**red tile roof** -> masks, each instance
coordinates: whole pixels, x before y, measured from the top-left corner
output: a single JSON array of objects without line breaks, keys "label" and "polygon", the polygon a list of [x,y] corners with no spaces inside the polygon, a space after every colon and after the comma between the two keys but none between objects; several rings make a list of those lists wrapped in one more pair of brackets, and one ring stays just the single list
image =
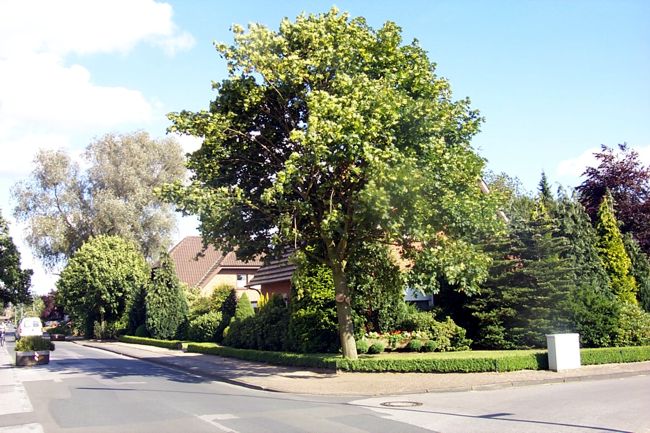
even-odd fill
[{"label": "red tile roof", "polygon": [[190,236],[183,239],[171,249],[169,253],[175,265],[177,275],[180,280],[190,286],[197,287],[201,287],[209,281],[211,277],[223,269],[243,269],[255,271],[262,265],[262,260],[256,260],[245,262],[237,259],[234,251],[226,254],[209,245],[204,251],[201,236]]}]

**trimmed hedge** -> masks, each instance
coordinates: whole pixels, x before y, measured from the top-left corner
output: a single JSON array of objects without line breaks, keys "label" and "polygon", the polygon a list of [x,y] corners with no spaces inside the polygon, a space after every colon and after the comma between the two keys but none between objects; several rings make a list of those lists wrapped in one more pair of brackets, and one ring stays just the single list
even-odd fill
[{"label": "trimmed hedge", "polygon": [[[373,356],[364,354],[358,360],[350,360],[331,354],[308,354],[285,352],[262,351],[249,349],[240,349],[219,345],[215,343],[188,343],[187,351],[235,358],[278,365],[362,372],[409,372],[442,373],[462,372],[466,373],[485,372],[502,372],[524,370],[548,370],[547,352],[515,351],[511,353],[500,353],[490,356],[479,354],[472,356],[472,352],[463,352],[463,357],[442,357],[431,354],[431,356],[419,354],[413,357],[394,357],[390,355]],[[634,347],[625,347],[581,349],[581,365],[589,365],[612,363],[638,362],[650,360],[650,346],[636,346]],[[125,336],[118,339],[128,343],[147,344],[171,348],[180,348],[180,341],[167,341]]]},{"label": "trimmed hedge", "polygon": [[241,359],[251,361],[262,362],[277,365],[304,367],[328,369],[336,369],[337,365],[337,357],[332,355],[314,354],[307,354],[287,352],[264,351],[249,349],[242,349],[223,346],[213,343],[189,343],[187,347],[187,352],[201,353]]},{"label": "trimmed hedge", "polygon": [[182,341],[178,340],[160,340],[151,338],[131,336],[126,335],[117,337],[118,340],[122,342],[129,343],[137,344],[148,345],[165,348],[173,350],[182,350]]},{"label": "trimmed hedge", "polygon": [[630,346],[628,347],[594,348],[581,349],[581,361],[582,365],[592,365],[612,363],[621,363],[646,361],[650,360],[650,346]]}]

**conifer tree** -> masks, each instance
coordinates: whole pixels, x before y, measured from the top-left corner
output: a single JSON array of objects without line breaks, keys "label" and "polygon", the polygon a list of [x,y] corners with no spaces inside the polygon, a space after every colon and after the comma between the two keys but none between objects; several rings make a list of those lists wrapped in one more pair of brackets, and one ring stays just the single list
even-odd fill
[{"label": "conifer tree", "polygon": [[624,237],[624,242],[626,250],[631,260],[632,265],[631,272],[638,286],[637,299],[640,305],[645,311],[650,312],[650,261],[647,255],[642,250],[637,241],[628,233]]},{"label": "conifer tree", "polygon": [[562,257],[568,245],[567,238],[557,236],[557,223],[550,215],[539,196],[536,205],[528,220],[514,221],[509,235],[497,242],[492,241],[486,245],[486,251],[490,252],[493,259],[490,275],[479,296],[470,299],[468,307],[479,323],[477,346],[488,348],[504,348],[543,347],[545,343],[545,334],[572,330],[570,303],[570,294],[574,278],[572,267]]},{"label": "conifer tree", "polygon": [[246,319],[247,317],[251,317],[255,315],[255,313],[251,303],[246,293],[243,293],[239,300],[238,300],[234,315],[232,320],[236,321],[240,321]]},{"label": "conifer tree", "polygon": [[636,298],[637,288],[636,282],[631,273],[632,265],[630,258],[626,252],[621,233],[614,213],[613,202],[611,194],[606,194],[599,208],[597,215],[597,219],[596,230],[598,234],[598,251],[610,280],[610,289],[619,299],[627,303],[637,304]]},{"label": "conifer tree", "polygon": [[189,313],[187,303],[180,283],[176,275],[174,266],[169,254],[163,252],[158,266],[152,270],[151,281],[145,297],[146,307],[146,325],[149,332],[154,338],[163,339],[171,339],[177,336],[178,330],[186,321]]}]

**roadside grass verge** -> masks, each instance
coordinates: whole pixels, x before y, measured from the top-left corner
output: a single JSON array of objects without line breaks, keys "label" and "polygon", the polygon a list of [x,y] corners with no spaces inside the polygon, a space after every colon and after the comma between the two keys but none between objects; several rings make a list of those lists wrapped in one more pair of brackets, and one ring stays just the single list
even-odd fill
[{"label": "roadside grass verge", "polygon": [[[421,353],[405,352],[387,352],[375,355],[360,355],[358,360],[349,360],[334,354],[307,354],[287,352],[276,352],[234,348],[211,343],[198,343],[188,342],[183,344],[188,352],[209,354],[277,365],[357,372],[420,372],[429,373],[474,372],[500,372],[522,370],[548,370],[547,350],[474,351]],[[587,365],[648,361],[650,357],[650,346],[634,346],[636,347],[593,348],[581,349],[581,365]],[[122,342],[142,344],[153,344],[165,348],[163,340],[125,336],[119,338]],[[170,348],[179,348],[180,341],[174,341]]]}]

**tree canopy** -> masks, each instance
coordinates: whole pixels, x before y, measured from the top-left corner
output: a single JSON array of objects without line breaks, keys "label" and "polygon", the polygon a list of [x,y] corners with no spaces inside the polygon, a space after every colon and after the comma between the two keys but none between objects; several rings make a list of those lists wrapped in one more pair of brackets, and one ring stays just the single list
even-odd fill
[{"label": "tree canopy", "polygon": [[625,144],[619,144],[618,151],[602,144],[601,151],[594,154],[599,163],[598,167],[588,167],[583,174],[585,180],[576,188],[580,201],[584,205],[592,220],[596,221],[600,205],[608,191],[612,194],[616,218],[621,222],[621,232],[626,233],[631,233],[638,242],[645,253],[650,255],[650,167],[644,166],[640,160],[638,152],[631,149]]},{"label": "tree canopy", "polygon": [[154,258],[168,246],[175,223],[171,206],[160,201],[153,190],[165,183],[181,179],[185,172],[182,150],[179,144],[171,138],[153,139],[144,131],[128,134],[108,134],[96,140],[87,147],[83,157],[88,165],[86,171],[63,150],[42,150],[37,153],[34,163],[35,167],[29,179],[17,183],[12,190],[17,203],[13,213],[18,220],[27,222],[27,242],[37,256],[50,268],[66,261],[90,237],[103,234],[120,236],[135,241],[147,258]]},{"label": "tree canopy", "polygon": [[74,254],[62,272],[57,284],[57,292],[58,300],[72,320],[83,327],[86,335],[92,335],[96,321],[102,326],[115,324],[119,321],[122,326],[127,327],[127,316],[134,294],[139,292],[148,282],[150,273],[149,268],[135,244],[116,236],[100,235],[89,240]]},{"label": "tree canopy", "polygon": [[[277,32],[258,24],[233,27],[235,44],[216,44],[217,51],[227,60],[228,78],[213,85],[217,95],[207,111],[171,113],[171,130],[203,138],[203,146],[190,156],[191,184],[183,186],[180,182],[165,189],[164,194],[186,212],[197,214],[203,239],[224,250],[236,250],[241,258],[250,258],[262,252],[279,254],[287,246],[313,246],[323,254],[314,258],[332,269],[340,337],[344,356],[357,357],[353,335],[350,292],[347,283],[347,266],[351,252],[364,242],[399,243],[404,249],[433,250],[444,256],[446,249],[436,247],[443,241],[448,244],[494,228],[499,224],[494,196],[483,196],[477,185],[485,162],[472,148],[469,140],[478,132],[481,118],[468,99],[453,101],[449,83],[435,74],[435,66],[416,41],[403,45],[399,26],[389,21],[376,31],[361,18],[353,18],[332,8],[328,13],[298,16],[294,22],[284,18]],[[463,273],[455,257],[435,262],[453,274]],[[476,280],[459,278],[468,290],[476,289]]]},{"label": "tree canopy", "polygon": [[0,212],[0,300],[3,304],[8,303],[17,304],[27,302],[30,298],[30,294],[29,289],[31,285],[31,278],[33,271],[29,269],[22,269],[20,254],[9,233],[9,226]]}]

